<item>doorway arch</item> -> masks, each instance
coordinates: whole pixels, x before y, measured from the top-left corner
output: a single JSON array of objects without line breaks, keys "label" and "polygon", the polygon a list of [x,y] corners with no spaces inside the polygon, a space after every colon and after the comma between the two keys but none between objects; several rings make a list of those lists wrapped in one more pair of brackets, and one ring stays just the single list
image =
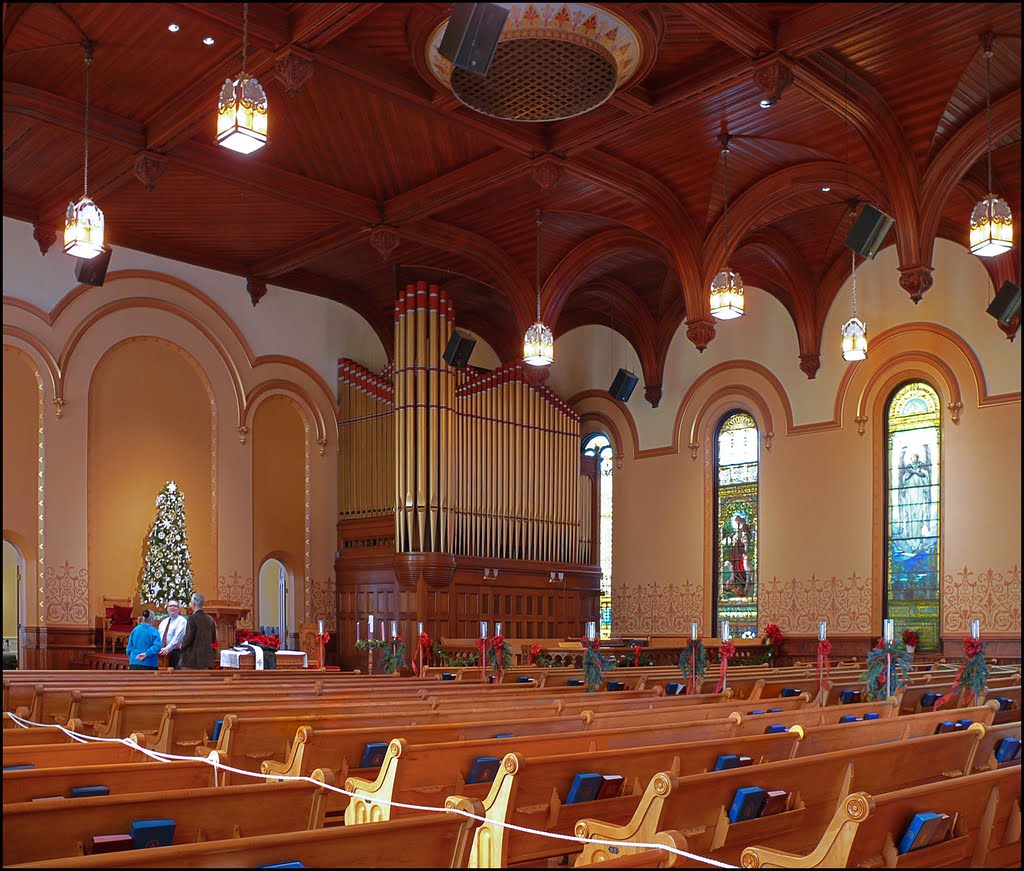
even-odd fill
[{"label": "doorway arch", "polygon": [[289,648],[288,638],[296,632],[293,598],[291,594],[292,584],[292,575],[282,560],[274,556],[269,556],[262,563],[258,574],[257,591],[257,619],[254,623],[265,628],[267,632],[279,636],[282,648]]},{"label": "doorway arch", "polygon": [[25,562],[19,549],[5,537],[3,543],[3,652],[6,658],[11,653],[20,661],[19,650],[20,629],[24,625],[25,611],[25,591],[24,587],[25,569]]}]

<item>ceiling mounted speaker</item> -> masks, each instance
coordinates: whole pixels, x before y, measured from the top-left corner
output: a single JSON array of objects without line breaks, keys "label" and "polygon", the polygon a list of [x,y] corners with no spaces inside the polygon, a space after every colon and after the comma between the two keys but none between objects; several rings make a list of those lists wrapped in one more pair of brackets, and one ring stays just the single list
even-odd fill
[{"label": "ceiling mounted speaker", "polygon": [[861,213],[845,240],[845,245],[867,259],[874,259],[890,229],[894,223],[894,219],[870,205],[866,203]]},{"label": "ceiling mounted speaker", "polygon": [[626,369],[620,368],[617,373],[609,390],[610,395],[615,399],[622,402],[628,402],[633,391],[638,382],[638,376]]},{"label": "ceiling mounted speaker", "polygon": [[468,71],[482,76],[487,74],[510,10],[494,3],[455,3],[439,48],[439,53],[453,64],[455,68]]},{"label": "ceiling mounted speaker", "polygon": [[78,282],[93,286],[100,286],[104,284],[106,274],[113,250],[108,246],[101,251],[96,257],[87,259],[77,258],[74,273]]},{"label": "ceiling mounted speaker", "polygon": [[1005,281],[985,311],[991,315],[1000,323],[1007,326],[1020,314],[1021,306],[1021,287],[1010,281]]},{"label": "ceiling mounted speaker", "polygon": [[454,330],[446,346],[443,356],[446,362],[454,368],[465,368],[475,347],[476,341],[458,330]]}]

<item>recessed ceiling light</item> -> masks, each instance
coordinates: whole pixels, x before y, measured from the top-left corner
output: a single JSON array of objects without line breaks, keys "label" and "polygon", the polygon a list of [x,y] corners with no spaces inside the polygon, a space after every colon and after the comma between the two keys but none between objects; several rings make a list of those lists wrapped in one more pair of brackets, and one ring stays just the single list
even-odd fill
[{"label": "recessed ceiling light", "polygon": [[823,186],[821,189],[822,192],[828,192],[832,189],[828,186]]},{"label": "recessed ceiling light", "polygon": [[208,36],[203,39],[203,43],[207,45],[213,45],[215,41],[213,37]]},{"label": "recessed ceiling light", "polygon": [[172,23],[168,25],[168,30],[173,33],[180,31],[180,27],[177,23]]}]

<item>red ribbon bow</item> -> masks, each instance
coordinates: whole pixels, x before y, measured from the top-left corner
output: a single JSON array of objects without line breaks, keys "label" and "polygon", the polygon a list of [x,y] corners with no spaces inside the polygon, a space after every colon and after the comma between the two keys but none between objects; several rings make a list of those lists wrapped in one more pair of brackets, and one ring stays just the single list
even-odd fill
[{"label": "red ribbon bow", "polygon": [[830,667],[829,656],[833,647],[829,640],[823,640],[818,643],[817,653],[818,661],[818,692],[819,697],[823,691],[826,692],[831,688],[830,675]]},{"label": "red ribbon bow", "polygon": [[713,692],[718,693],[722,691],[726,681],[727,667],[729,658],[735,654],[735,645],[731,639],[720,646],[720,677]]},{"label": "red ribbon bow", "polygon": [[[982,642],[969,636],[964,638],[963,644],[965,657],[961,663],[955,676],[950,692],[939,698],[933,708],[937,710],[949,701],[961,688],[961,681],[964,670],[970,659],[982,653]],[[972,704],[976,701],[973,691],[967,701]]]},{"label": "red ribbon bow", "polygon": [[329,642],[330,638],[330,634],[326,629],[322,634],[316,635],[319,642],[325,645]]},{"label": "red ribbon bow", "polygon": [[534,664],[541,651],[540,644],[533,644],[530,649],[528,659],[528,664]]},{"label": "red ribbon bow", "polygon": [[420,634],[418,641],[419,647],[425,650],[429,650],[431,644],[431,640],[429,636],[426,632]]},{"label": "red ribbon bow", "polygon": [[640,659],[640,654],[641,648],[638,644],[634,649],[634,665],[639,667]]},{"label": "red ribbon bow", "polygon": [[480,675],[482,680],[486,680],[486,649],[487,639],[483,638],[478,638],[476,644],[479,654]]}]

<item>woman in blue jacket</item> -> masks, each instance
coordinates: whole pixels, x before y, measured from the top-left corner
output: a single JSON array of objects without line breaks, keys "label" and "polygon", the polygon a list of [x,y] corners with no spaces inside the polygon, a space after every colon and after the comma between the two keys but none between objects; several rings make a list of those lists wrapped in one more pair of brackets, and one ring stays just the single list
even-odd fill
[{"label": "woman in blue jacket", "polygon": [[142,612],[141,622],[130,633],[127,644],[127,653],[129,660],[129,668],[133,670],[143,669],[148,670],[156,670],[158,666],[158,655],[162,645],[160,634],[154,625],[155,615],[153,611],[146,609]]}]

